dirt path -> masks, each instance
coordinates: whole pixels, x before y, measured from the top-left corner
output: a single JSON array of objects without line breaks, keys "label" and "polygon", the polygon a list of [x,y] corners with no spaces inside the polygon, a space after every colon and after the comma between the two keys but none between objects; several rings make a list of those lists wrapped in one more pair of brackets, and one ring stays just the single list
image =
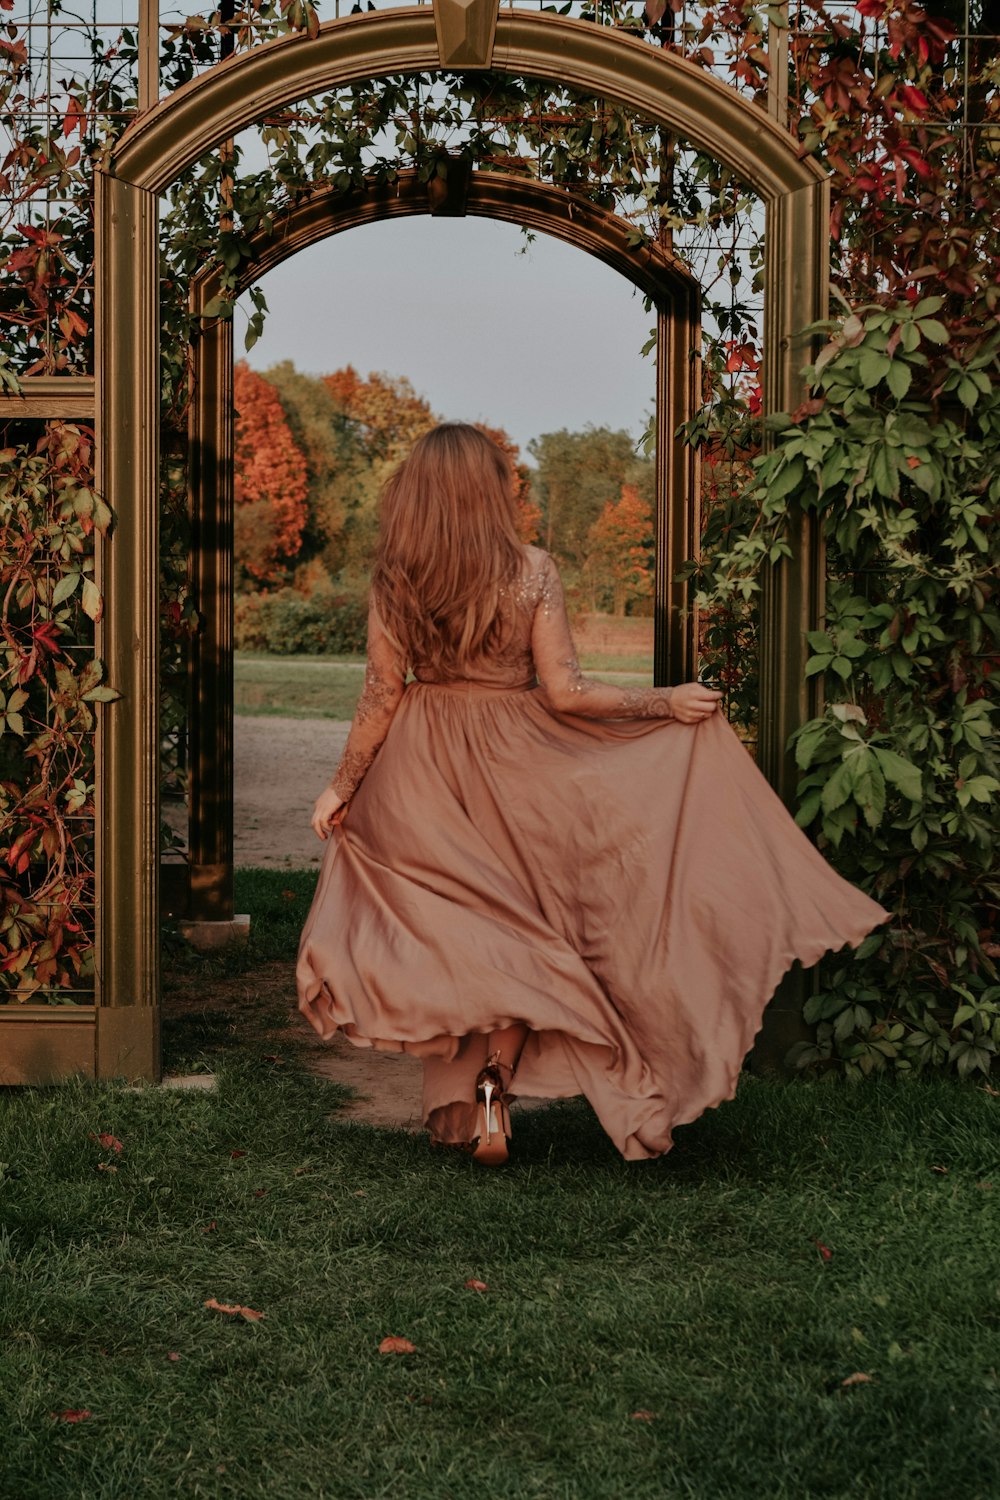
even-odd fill
[{"label": "dirt path", "polygon": [[[238,716],[235,721],[235,779],[234,836],[236,864],[292,868],[318,867],[324,850],[308,824],[315,797],[335,770],[350,724],[326,719],[290,719]],[[310,1069],[353,1088],[358,1096],[342,1115],[374,1125],[410,1129],[421,1129],[421,1068],[415,1059],[358,1049],[340,1035],[332,1042],[323,1044],[295,1009],[294,971],[275,968],[271,982],[279,987],[290,1009],[290,1026],[307,1041]]]},{"label": "dirt path", "polygon": [[318,866],[324,850],[308,824],[316,796],[336,769],[350,724],[328,719],[287,719],[268,717],[236,716],[234,728],[235,777],[234,816],[235,864],[300,868]]}]

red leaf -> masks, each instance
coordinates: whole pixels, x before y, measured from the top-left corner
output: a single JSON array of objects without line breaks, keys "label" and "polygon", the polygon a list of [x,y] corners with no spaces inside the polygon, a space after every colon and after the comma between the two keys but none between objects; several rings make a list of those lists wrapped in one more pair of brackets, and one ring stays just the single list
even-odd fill
[{"label": "red leaf", "polygon": [[49,1413],[54,1419],[64,1421],[68,1423],[78,1423],[91,1417],[92,1413],[89,1409],[69,1409],[58,1412]]},{"label": "red leaf", "polygon": [[262,1319],[265,1315],[261,1312],[239,1304],[229,1305],[220,1303],[214,1298],[204,1300],[205,1307],[230,1316],[239,1316],[247,1320],[253,1321]]},{"label": "red leaf", "polygon": [[924,114],[930,105],[925,93],[910,84],[901,84],[898,93],[904,105],[912,112],[918,114]]},{"label": "red leaf", "polygon": [[832,1251],[824,1243],[817,1239],[813,1239],[822,1257],[826,1261],[832,1260]]},{"label": "red leaf", "polygon": [[203,1226],[201,1232],[204,1233],[208,1233],[217,1230],[217,1220],[212,1220],[207,1225]]},{"label": "red leaf", "polygon": [[245,1156],[246,1152],[242,1150],[235,1149],[231,1151],[230,1155],[232,1159],[240,1158]]},{"label": "red leaf", "polygon": [[172,1362],[179,1362],[181,1357],[179,1353],[175,1352],[168,1352],[167,1359]]},{"label": "red leaf", "polygon": [[96,1135],[92,1132],[88,1132],[88,1138],[92,1140],[97,1140],[103,1148],[114,1150],[116,1154],[121,1153],[124,1149],[123,1144],[118,1138],[111,1134],[104,1132]]},{"label": "red leaf", "polygon": [[652,1422],[655,1418],[655,1413],[646,1409],[641,1409],[630,1413],[631,1419],[647,1422]]},{"label": "red leaf", "polygon": [[71,135],[74,130],[78,130],[83,133],[85,122],[85,114],[78,100],[71,97],[67,111],[62,123],[62,132],[65,138]]},{"label": "red leaf", "polygon": [[475,1279],[467,1279],[464,1284],[465,1289],[472,1290],[476,1292],[483,1293],[489,1290],[488,1286],[485,1282]]},{"label": "red leaf", "polygon": [[378,1347],[381,1354],[407,1354],[416,1352],[416,1348],[407,1338],[396,1336],[388,1336],[382,1340]]},{"label": "red leaf", "polygon": [[848,1387],[860,1384],[873,1382],[873,1377],[867,1373],[861,1372],[854,1372],[840,1382],[842,1386]]}]

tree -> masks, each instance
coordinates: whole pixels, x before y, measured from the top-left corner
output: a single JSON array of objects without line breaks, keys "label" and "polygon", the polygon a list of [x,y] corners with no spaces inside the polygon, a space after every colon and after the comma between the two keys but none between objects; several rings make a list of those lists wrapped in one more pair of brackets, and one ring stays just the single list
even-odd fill
[{"label": "tree", "polygon": [[623,485],[630,483],[649,499],[652,493],[653,465],[637,456],[629,433],[591,426],[576,434],[565,429],[543,435],[529,444],[528,450],[539,466],[536,484],[542,512],[544,545],[562,561],[577,570],[583,566],[588,550],[588,532],[608,502],[620,496]]},{"label": "tree", "polygon": [[234,368],[234,401],[236,409],[234,483],[235,515],[235,553],[238,564],[253,578],[265,583],[282,582],[292,560],[299,554],[306,519],[307,467],[304,455],[297,449],[275,386],[241,361]]},{"label": "tree", "polygon": [[343,567],[347,553],[347,535],[355,513],[368,493],[367,466],[357,424],[335,398],[324,378],[297,371],[291,361],[284,361],[266,371],[266,379],[276,388],[295,444],[305,458],[307,477],[307,515],[300,556],[304,563],[320,557],[328,574],[335,574]]},{"label": "tree", "polygon": [[364,382],[351,365],[324,377],[325,384],[340,408],[360,426],[360,436],[365,456],[372,465],[395,464],[405,457],[416,440],[437,423],[438,419],[425,399],[417,395],[408,379],[372,372]]},{"label": "tree", "polygon": [[653,580],[653,551],[654,543],[652,510],[634,485],[624,485],[618,501],[609,501],[588,531],[587,540],[588,549],[585,570],[590,577],[595,596],[603,603],[602,595],[610,597],[614,614],[623,616],[631,604],[651,596]]},{"label": "tree", "polygon": [[494,428],[482,423],[475,423],[476,427],[488,437],[510,457],[515,481],[515,500],[519,538],[524,543],[534,543],[538,539],[541,520],[541,510],[534,498],[531,489],[529,469],[520,460],[520,450],[503,428]]}]

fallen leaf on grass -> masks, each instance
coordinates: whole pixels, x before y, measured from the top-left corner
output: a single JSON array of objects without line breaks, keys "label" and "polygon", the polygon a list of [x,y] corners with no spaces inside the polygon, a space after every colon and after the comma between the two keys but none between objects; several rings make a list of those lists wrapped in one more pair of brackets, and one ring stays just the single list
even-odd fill
[{"label": "fallen leaf on grass", "polygon": [[929,1170],[942,1175],[948,1174],[949,1170],[947,1166],[932,1164]]},{"label": "fallen leaf on grass", "polygon": [[822,1258],[826,1261],[832,1260],[832,1251],[820,1240],[814,1238],[813,1242],[817,1247]]},{"label": "fallen leaf on grass", "polygon": [[378,1347],[381,1354],[407,1354],[416,1352],[416,1347],[406,1338],[395,1336],[388,1336],[382,1340]]},{"label": "fallen leaf on grass", "polygon": [[983,1084],[981,1087],[984,1092],[995,1098],[1000,1097],[1000,1090],[997,1089],[987,1084]]},{"label": "fallen leaf on grass", "polygon": [[179,1353],[175,1352],[168,1352],[167,1359],[172,1362],[178,1362],[181,1357]]},{"label": "fallen leaf on grass", "polygon": [[261,1198],[267,1194],[267,1189],[260,1188],[254,1191],[254,1196],[257,1198]]},{"label": "fallen leaf on grass", "polygon": [[262,1058],[263,1061],[269,1062],[276,1066],[284,1066],[284,1059],[277,1055],[265,1054]]},{"label": "fallen leaf on grass", "polygon": [[201,1232],[204,1233],[208,1233],[217,1230],[217,1221],[213,1219],[207,1225],[203,1226]]},{"label": "fallen leaf on grass", "polygon": [[78,1423],[91,1417],[93,1413],[88,1409],[70,1409],[61,1411],[49,1413],[54,1419],[70,1423]]},{"label": "fallen leaf on grass", "polygon": [[655,1413],[648,1410],[642,1409],[630,1413],[630,1419],[648,1422],[655,1420]]},{"label": "fallen leaf on grass", "polygon": [[873,1377],[867,1373],[861,1372],[854,1372],[840,1382],[841,1386],[848,1387],[865,1383],[873,1383]]},{"label": "fallen leaf on grass", "polygon": [[298,894],[296,891],[289,889],[282,890],[283,899],[290,902],[295,902],[298,898]]},{"label": "fallen leaf on grass", "polygon": [[110,1133],[104,1132],[97,1134],[93,1132],[88,1132],[89,1139],[98,1141],[101,1146],[106,1149],[112,1149],[116,1154],[121,1152],[124,1149],[122,1141]]},{"label": "fallen leaf on grass", "polygon": [[230,1152],[231,1159],[236,1159],[246,1156],[246,1151],[235,1149]]},{"label": "fallen leaf on grass", "polygon": [[469,1279],[464,1282],[464,1288],[480,1293],[483,1293],[489,1290],[488,1284],[480,1280],[474,1279]]},{"label": "fallen leaf on grass", "polygon": [[992,1190],[993,1185],[991,1181],[981,1181],[975,1184],[976,1188],[984,1190]]},{"label": "fallen leaf on grass", "polygon": [[216,1310],[224,1314],[234,1316],[240,1316],[247,1320],[253,1321],[262,1319],[264,1314],[251,1308],[241,1305],[228,1305],[219,1303],[215,1298],[205,1299],[204,1306],[209,1309]]},{"label": "fallen leaf on grass", "polygon": [[96,1169],[98,1172],[111,1173],[117,1173],[118,1169],[116,1165],[103,1161],[101,1161],[96,1164]]},{"label": "fallen leaf on grass", "polygon": [[305,1165],[295,1168],[293,1171],[293,1176],[297,1177],[311,1173],[316,1169],[310,1165]]}]

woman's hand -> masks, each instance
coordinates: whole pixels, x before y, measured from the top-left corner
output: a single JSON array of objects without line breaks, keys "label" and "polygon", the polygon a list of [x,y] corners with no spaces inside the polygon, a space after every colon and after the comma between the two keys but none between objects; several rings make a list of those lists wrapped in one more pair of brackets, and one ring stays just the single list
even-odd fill
[{"label": "woman's hand", "polygon": [[345,804],[345,799],[330,787],[326,787],[320,795],[315,804],[311,819],[311,825],[314,831],[322,841],[326,841],[339,811]]},{"label": "woman's hand", "polygon": [[699,682],[690,682],[675,685],[671,691],[669,706],[673,717],[679,722],[686,724],[696,724],[709,717],[715,712],[722,698],[722,693]]}]

